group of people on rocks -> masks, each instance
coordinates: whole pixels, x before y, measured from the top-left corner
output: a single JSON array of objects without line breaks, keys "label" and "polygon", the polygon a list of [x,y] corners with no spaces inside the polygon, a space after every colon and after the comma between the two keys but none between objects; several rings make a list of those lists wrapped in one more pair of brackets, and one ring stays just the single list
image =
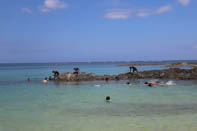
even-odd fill
[{"label": "group of people on rocks", "polygon": [[[155,81],[153,80],[149,82],[147,82],[147,81],[143,83],[146,85],[150,87],[158,86],[159,84],[159,86],[164,85],[171,85],[176,84],[171,81],[166,82],[166,83],[155,80]],[[53,77],[50,76],[49,78],[45,77],[45,80],[44,78],[43,83],[45,83],[45,84],[49,81],[56,80],[60,79],[59,78],[60,73],[56,70],[53,70],[52,73],[53,73]],[[138,69],[136,67],[132,66],[130,66],[129,69],[130,69],[130,73],[138,73]],[[73,68],[74,72],[72,73],[77,75],[80,74],[80,69],[78,68]],[[127,82],[128,87],[129,86],[133,86],[133,84],[129,82]],[[107,76],[105,79],[106,82],[110,80],[109,79]],[[27,82],[31,82],[31,79],[29,78],[27,78]],[[116,80],[120,80],[120,79],[117,75],[115,79]]]},{"label": "group of people on rocks", "polygon": [[[49,78],[45,77],[45,80],[44,78],[43,83],[45,83],[45,84],[49,81],[54,80],[58,80],[59,78],[60,73],[57,71],[54,70],[52,71],[53,75],[53,79],[50,75]],[[80,69],[78,68],[73,68],[74,71],[73,74],[77,74],[77,76],[80,72]],[[27,81],[28,81],[29,83],[30,79],[29,77]]]},{"label": "group of people on rocks", "polygon": [[[57,71],[53,70],[52,72],[53,74],[53,78],[50,76],[49,78],[45,77],[45,80],[44,78],[43,83],[47,83],[48,81],[60,79],[59,78],[60,73]],[[80,73],[80,69],[77,67],[72,69],[74,70],[73,74],[79,75]],[[133,66],[130,66],[129,68],[131,73],[132,69],[133,71],[133,73],[138,72],[137,68]],[[108,81],[110,79],[107,77],[106,76],[105,81]],[[116,80],[119,80],[119,77],[116,77]],[[27,81],[30,82],[30,78],[28,78]]]}]

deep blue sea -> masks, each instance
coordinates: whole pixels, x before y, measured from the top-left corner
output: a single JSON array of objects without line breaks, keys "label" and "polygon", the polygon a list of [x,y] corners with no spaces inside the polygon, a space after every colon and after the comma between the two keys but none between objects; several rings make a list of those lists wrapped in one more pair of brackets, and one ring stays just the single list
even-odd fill
[{"label": "deep blue sea", "polygon": [[[143,83],[149,80],[131,80],[132,86],[128,86],[125,81],[110,81],[108,82],[100,81],[73,83],[58,83],[49,82],[43,85],[42,81],[45,77],[52,76],[52,70],[57,70],[61,72],[72,72],[74,67],[79,67],[81,72],[94,73],[99,75],[110,74],[110,75],[128,72],[129,70],[128,66],[117,66],[121,64],[125,64],[125,62],[96,62],[92,63],[45,63],[23,64],[0,64],[0,131],[132,131],[197,131],[197,81],[185,81],[169,80],[177,84],[173,85],[165,86],[159,86],[152,88],[147,87]],[[167,68],[163,66],[137,66],[139,71],[156,69],[157,70]],[[109,95],[112,99],[112,102],[108,103],[105,102],[105,97]],[[136,63],[170,63],[168,62],[133,62]],[[27,78],[31,78],[31,82],[26,82]],[[161,80],[165,82],[170,81],[168,80]]]}]

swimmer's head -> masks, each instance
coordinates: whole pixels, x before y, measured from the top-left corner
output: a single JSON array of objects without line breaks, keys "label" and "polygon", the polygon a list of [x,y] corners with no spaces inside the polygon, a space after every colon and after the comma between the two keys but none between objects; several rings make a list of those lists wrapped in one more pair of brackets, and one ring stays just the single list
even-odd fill
[{"label": "swimmer's head", "polygon": [[105,81],[109,81],[109,78],[107,77],[106,76]]},{"label": "swimmer's head", "polygon": [[27,82],[30,82],[31,81],[30,78],[27,78]]},{"label": "swimmer's head", "polygon": [[121,79],[117,76],[116,75],[115,80],[119,81],[117,80],[119,80]]},{"label": "swimmer's head", "polygon": [[150,87],[152,87],[152,84],[150,83],[147,85]]},{"label": "swimmer's head", "polygon": [[129,83],[131,82],[127,82],[127,85],[131,84]]},{"label": "swimmer's head", "polygon": [[111,100],[110,96],[107,96],[106,99],[107,102],[110,102]]},{"label": "swimmer's head", "polygon": [[148,84],[148,82],[144,82],[144,84]]}]

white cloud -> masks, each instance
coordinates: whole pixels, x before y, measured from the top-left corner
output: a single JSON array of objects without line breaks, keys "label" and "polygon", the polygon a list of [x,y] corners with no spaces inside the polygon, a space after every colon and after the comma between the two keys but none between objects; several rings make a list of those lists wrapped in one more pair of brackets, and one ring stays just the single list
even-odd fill
[{"label": "white cloud", "polygon": [[141,9],[136,12],[136,16],[139,17],[145,17],[154,15],[161,14],[166,12],[170,12],[168,11],[172,10],[172,6],[170,5],[166,5],[164,6],[163,6],[155,10],[147,9]]},{"label": "white cloud", "polygon": [[22,11],[29,14],[32,14],[32,10],[28,8],[21,8]]},{"label": "white cloud", "polygon": [[146,17],[152,15],[152,13],[150,9],[141,9],[137,11],[136,14],[137,17]]},{"label": "white cloud", "polygon": [[107,12],[104,16],[106,17],[104,18],[113,19],[128,19],[132,12],[131,9],[112,9],[108,11]]},{"label": "white cloud", "polygon": [[44,3],[44,5],[40,7],[40,11],[43,13],[44,13],[54,10],[59,9],[68,8],[68,5],[66,3],[62,2],[59,0],[45,0]]},{"label": "white cloud", "polygon": [[163,6],[155,10],[147,9],[140,9],[136,10],[132,9],[134,10],[128,9],[112,9],[108,11],[105,15],[105,18],[112,19],[127,19],[133,15],[137,17],[140,17],[141,18],[150,16],[160,14],[167,12],[170,12],[168,11],[172,10],[172,6],[170,5],[166,5],[164,6]]},{"label": "white cloud", "polygon": [[178,0],[180,4],[185,5],[183,6],[187,6],[189,4],[190,0]]},{"label": "white cloud", "polygon": [[172,8],[172,6],[170,5],[166,5],[164,6],[163,6],[159,8],[154,12],[157,14],[161,14],[162,13],[169,12]]}]

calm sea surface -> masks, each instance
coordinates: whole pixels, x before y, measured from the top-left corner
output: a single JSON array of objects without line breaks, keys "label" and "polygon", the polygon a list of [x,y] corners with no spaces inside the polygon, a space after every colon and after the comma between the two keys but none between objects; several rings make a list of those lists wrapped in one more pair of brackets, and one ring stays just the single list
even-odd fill
[{"label": "calm sea surface", "polygon": [[[52,75],[51,70],[57,70],[61,72],[72,72],[74,67],[79,67],[82,72],[93,72],[100,75],[105,74],[116,74],[128,72],[129,70],[127,66],[116,66],[122,63],[51,63],[47,64],[0,64],[0,131],[132,131],[197,131],[197,81],[174,81],[177,85],[165,86],[160,86],[153,88],[149,88],[143,84],[146,80],[140,80],[130,81],[134,86],[128,86],[125,81],[121,81],[117,82],[113,81],[106,83],[102,81],[75,83],[65,83],[57,84],[50,82],[45,85],[42,82],[43,78]],[[164,69],[164,66],[138,66],[139,71],[155,69]],[[105,96],[111,96],[113,102],[107,103],[105,101]],[[25,82],[28,77],[32,80],[30,83]],[[164,82],[169,80],[163,80]]]}]

